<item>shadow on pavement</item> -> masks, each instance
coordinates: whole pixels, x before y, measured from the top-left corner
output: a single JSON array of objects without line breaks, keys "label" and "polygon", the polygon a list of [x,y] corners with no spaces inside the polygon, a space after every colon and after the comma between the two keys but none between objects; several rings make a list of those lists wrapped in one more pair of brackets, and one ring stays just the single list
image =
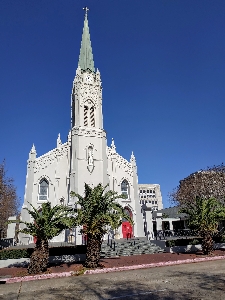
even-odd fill
[{"label": "shadow on pavement", "polygon": [[[0,292],[0,300],[10,300],[51,299],[58,299],[63,300],[67,299],[78,300],[111,300],[115,299],[122,300],[180,300],[224,299],[225,285],[225,277],[223,273],[218,274],[210,274],[211,270],[198,271],[198,266],[196,265],[193,272],[185,271],[186,266],[184,264],[182,268],[173,269],[169,267],[166,269],[146,269],[139,272],[126,272],[103,274],[99,274],[102,276],[88,275],[57,279],[45,280],[23,283],[20,294],[13,293],[9,293],[2,297]],[[131,273],[133,277],[131,281]]]}]

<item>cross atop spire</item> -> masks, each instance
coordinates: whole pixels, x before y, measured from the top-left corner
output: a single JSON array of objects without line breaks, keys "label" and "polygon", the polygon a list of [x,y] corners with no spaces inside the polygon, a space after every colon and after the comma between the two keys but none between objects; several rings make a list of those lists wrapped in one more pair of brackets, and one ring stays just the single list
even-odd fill
[{"label": "cross atop spire", "polygon": [[78,66],[80,66],[81,70],[85,70],[89,69],[90,71],[95,72],[93,56],[92,51],[90,36],[88,22],[87,14],[89,10],[86,6],[82,9],[85,10],[85,14],[83,31],[81,44],[80,53],[79,59]]},{"label": "cross atop spire", "polygon": [[82,9],[85,10],[85,16],[87,16],[87,12],[89,11],[89,8],[86,6]]}]

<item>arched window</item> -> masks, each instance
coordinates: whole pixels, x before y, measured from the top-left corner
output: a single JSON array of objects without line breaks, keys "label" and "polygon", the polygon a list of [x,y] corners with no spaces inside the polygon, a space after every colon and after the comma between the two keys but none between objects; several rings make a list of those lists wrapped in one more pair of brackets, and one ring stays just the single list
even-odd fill
[{"label": "arched window", "polygon": [[84,126],[88,126],[88,106],[84,106]]},{"label": "arched window", "polygon": [[[130,210],[129,208],[128,210],[127,206],[124,210],[125,214],[127,214],[127,215],[131,217],[129,218],[132,218],[132,214]],[[128,220],[125,218],[123,218],[122,221],[125,222]]]},{"label": "arched window", "polygon": [[49,188],[49,184],[48,182],[45,178],[41,180],[39,186],[39,200],[48,200]]},{"label": "arched window", "polygon": [[127,199],[129,196],[129,185],[127,181],[128,180],[123,180],[121,184],[121,193],[126,196]]},{"label": "arched window", "polygon": [[95,110],[94,103],[90,100],[92,99],[90,99],[86,101],[84,107],[84,126],[87,127],[95,127]]},{"label": "arched window", "polygon": [[94,147],[90,146],[88,148],[88,164],[89,166],[93,166],[93,148]]},{"label": "arched window", "polygon": [[93,105],[90,109],[90,119],[91,127],[95,127],[95,118],[94,113],[94,109]]}]

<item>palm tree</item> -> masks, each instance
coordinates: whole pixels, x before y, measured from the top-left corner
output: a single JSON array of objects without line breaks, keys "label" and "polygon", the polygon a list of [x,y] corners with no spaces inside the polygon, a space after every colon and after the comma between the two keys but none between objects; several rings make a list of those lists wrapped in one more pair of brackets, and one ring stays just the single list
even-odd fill
[{"label": "palm tree", "polygon": [[122,206],[115,199],[122,198],[126,198],[122,195],[118,195],[118,193],[111,190],[107,191],[106,190],[109,185],[103,186],[99,183],[96,187],[92,188],[87,184],[85,184],[85,196],[83,197],[75,192],[71,192],[71,196],[78,198],[77,204],[79,208],[77,211],[76,221],[76,225],[83,226],[81,232],[87,236],[87,251],[86,260],[84,266],[88,268],[94,268],[98,267],[99,262],[100,258],[101,246],[104,234],[107,232],[107,228],[110,227],[113,229],[117,229],[122,223],[122,219],[125,218],[132,224],[134,223],[124,210]]},{"label": "palm tree", "polygon": [[189,216],[189,225],[198,232],[198,233],[202,238],[202,249],[203,253],[207,255],[212,254],[214,248],[214,244],[213,237],[218,231],[218,227],[219,221],[225,219],[225,208],[223,204],[222,204],[214,198],[199,198],[197,197],[195,202],[188,204],[179,211],[185,213]]},{"label": "palm tree", "polygon": [[48,264],[49,255],[49,251],[48,240],[49,240],[58,235],[59,235],[62,230],[71,226],[71,220],[72,220],[69,216],[74,211],[70,208],[66,207],[62,205],[58,205],[51,207],[51,202],[47,202],[42,204],[42,208],[40,210],[36,209],[31,203],[32,211],[26,208],[28,212],[33,218],[33,222],[19,222],[26,225],[26,228],[18,231],[36,237],[36,243],[35,248],[32,254],[30,259],[30,263],[28,267],[28,274],[35,274],[46,271]]}]

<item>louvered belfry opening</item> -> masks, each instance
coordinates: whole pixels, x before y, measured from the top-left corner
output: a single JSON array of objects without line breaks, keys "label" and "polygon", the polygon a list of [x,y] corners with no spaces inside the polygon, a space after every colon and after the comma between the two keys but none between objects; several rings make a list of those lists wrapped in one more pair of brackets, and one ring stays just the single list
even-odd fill
[{"label": "louvered belfry opening", "polygon": [[84,126],[88,126],[88,106],[84,106]]},{"label": "louvered belfry opening", "polygon": [[93,105],[90,109],[90,117],[91,127],[95,127],[95,120],[94,113],[94,109]]}]

